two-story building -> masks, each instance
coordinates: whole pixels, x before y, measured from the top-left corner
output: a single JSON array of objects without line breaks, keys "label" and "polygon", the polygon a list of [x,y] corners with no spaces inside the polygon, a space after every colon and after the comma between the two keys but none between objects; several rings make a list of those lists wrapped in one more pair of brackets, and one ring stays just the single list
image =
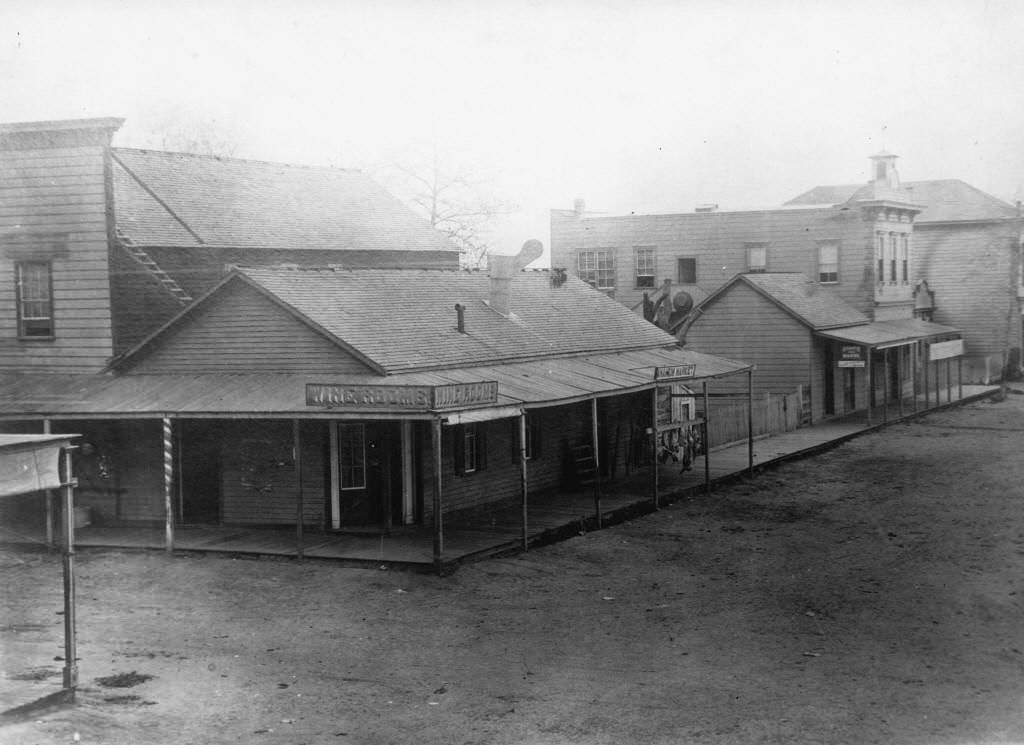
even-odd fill
[{"label": "two-story building", "polygon": [[[872,158],[872,182],[843,204],[793,205],[771,210],[728,212],[709,207],[690,213],[658,215],[591,216],[579,200],[573,211],[552,211],[552,266],[561,266],[638,312],[660,295],[680,313],[669,329],[694,349],[727,356],[744,349],[743,358],[757,365],[757,391],[784,394],[800,388],[806,421],[878,405],[884,386],[895,392],[910,392],[918,375],[926,369],[927,344],[960,338],[952,327],[914,322],[917,288],[912,246],[916,216],[924,209],[899,184],[893,155],[882,153]],[[861,350],[859,360],[846,360],[846,371],[863,364],[868,372],[838,374],[844,344]],[[901,346],[903,353],[874,354],[875,365],[885,363],[890,372],[870,368],[868,352]],[[843,338],[838,329],[843,325],[874,329]],[[799,324],[799,349],[794,349],[790,321]],[[781,316],[754,308],[762,302],[784,311]],[[865,391],[861,396],[839,395],[839,380],[846,389]],[[779,275],[778,281],[756,280],[758,274]],[[800,312],[812,295],[813,313]],[[960,348],[941,352],[957,358]]]}]

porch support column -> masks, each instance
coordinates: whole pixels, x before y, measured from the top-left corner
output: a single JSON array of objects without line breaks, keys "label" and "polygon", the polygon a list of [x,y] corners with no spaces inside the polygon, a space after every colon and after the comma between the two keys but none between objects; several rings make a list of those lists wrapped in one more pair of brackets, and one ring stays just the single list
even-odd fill
[{"label": "porch support column", "polygon": [[883,410],[882,415],[883,419],[883,423],[887,423],[888,417],[889,378],[889,361],[890,353],[887,348],[883,353]]},{"label": "porch support column", "polygon": [[520,414],[518,423],[519,435],[519,441],[521,492],[522,532],[522,547],[525,552],[528,548],[528,477],[526,443],[527,431],[526,411],[524,409]]},{"label": "porch support column", "polygon": [[163,450],[164,484],[165,532],[165,550],[169,553],[173,553],[174,541],[173,486],[174,454],[172,420],[165,416],[162,420]]},{"label": "porch support column", "polygon": [[[55,548],[55,536],[54,491],[49,489],[44,492],[45,512],[46,544],[48,548]],[[42,423],[43,434],[51,434],[51,419],[44,419]]]},{"label": "porch support column", "polygon": [[920,345],[916,341],[912,349],[911,359],[912,373],[913,410],[916,415],[918,409],[918,377],[919,373],[918,364],[918,360]]},{"label": "porch support column", "polygon": [[963,391],[962,368],[962,356],[957,358],[958,380],[958,400],[963,400]]},{"label": "porch support column", "polygon": [[896,362],[897,370],[897,389],[898,401],[898,411],[900,418],[903,418],[905,411],[904,412],[903,389],[903,376],[905,371],[903,370],[902,363],[903,356],[902,351],[903,347],[898,347],[899,350]]},{"label": "porch support column", "polygon": [[297,495],[296,504],[296,553],[299,561],[304,560],[304,503],[301,446],[300,419],[294,419],[293,424],[293,461],[295,470]]},{"label": "porch support column", "polygon": [[705,474],[705,485],[706,493],[710,494],[711,490],[710,465],[710,449],[708,436],[709,432],[708,424],[709,420],[709,407],[708,384],[706,380],[702,382],[704,411],[703,436],[703,444],[705,451],[705,462],[704,466]]},{"label": "porch support column", "polygon": [[597,528],[601,530],[602,524],[601,495],[601,469],[598,430],[598,404],[597,397],[591,398],[591,428],[592,446],[594,465],[594,491],[595,511]]},{"label": "porch support column", "polygon": [[74,700],[74,693],[78,679],[76,627],[75,610],[76,605],[75,596],[74,560],[75,556],[74,541],[74,498],[73,493],[75,483],[72,476],[71,455],[73,447],[64,447],[61,452],[61,463],[63,470],[61,478],[64,506],[63,576],[64,592],[64,627],[65,641],[63,679],[63,688],[71,693],[71,699]]},{"label": "porch support column", "polygon": [[657,422],[658,424],[658,389],[656,385],[651,390],[651,401],[652,409],[651,430],[652,434],[651,449],[652,464],[651,479],[651,483],[653,504],[655,509],[659,509],[659,484],[658,461],[658,440],[659,436]]},{"label": "porch support column", "polygon": [[929,381],[929,368],[930,344],[926,344],[924,347],[923,372],[923,377],[925,401],[925,409],[930,408],[930,396],[928,383]]},{"label": "porch support column", "polygon": [[952,400],[952,389],[951,366],[951,362],[949,358],[947,358],[945,368],[946,366],[946,375],[947,397],[947,403],[950,403]]},{"label": "porch support column", "polygon": [[753,369],[749,369],[747,377],[748,409],[747,415],[748,437],[748,476],[753,477],[754,451],[754,439],[753,416],[752,404],[753,396],[753,388],[752,377]]},{"label": "porch support column", "polygon": [[866,390],[865,403],[866,401],[866,423],[867,427],[872,427],[873,385],[873,373],[872,348],[867,346],[866,351],[865,384]]},{"label": "porch support column", "polygon": [[441,422],[440,417],[432,420],[431,440],[433,459],[432,511],[433,515],[433,561],[438,575],[442,575],[443,531],[443,523],[441,511],[442,507],[442,445]]}]

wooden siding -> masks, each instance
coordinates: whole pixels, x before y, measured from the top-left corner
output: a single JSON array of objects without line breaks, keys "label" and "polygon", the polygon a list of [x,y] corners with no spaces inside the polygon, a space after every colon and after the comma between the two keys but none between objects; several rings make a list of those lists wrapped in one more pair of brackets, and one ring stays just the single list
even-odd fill
[{"label": "wooden siding", "polygon": [[[707,308],[687,332],[687,349],[745,361],[757,365],[752,379],[755,393],[790,393],[799,385],[809,386],[811,382],[811,331],[785,311],[745,284],[737,283]],[[716,390],[746,392],[746,376],[736,376],[716,382]]]},{"label": "wooden siding", "polygon": [[238,282],[198,308],[174,331],[164,337],[133,364],[131,371],[141,373],[291,372],[296,373],[364,373],[370,371],[364,364],[254,289]]},{"label": "wooden siding", "polygon": [[1019,227],[1012,223],[993,223],[916,226],[912,245],[919,278],[926,280],[934,295],[934,322],[956,327],[963,333],[968,361],[965,371],[965,380],[981,380],[985,375],[985,358],[990,358],[989,371],[998,376],[1004,354],[1019,356],[1021,344],[1021,314],[1017,298],[1019,263],[1018,253]]},{"label": "wooden siding", "polygon": [[[104,368],[112,353],[105,175],[106,149],[98,144],[90,146],[0,151],[0,370],[71,372],[94,372]],[[51,340],[18,340],[14,262],[34,254],[51,260],[55,338]]]},{"label": "wooden siding", "polygon": [[[570,212],[553,211],[551,223],[551,265],[564,267],[576,275],[579,250],[614,249],[616,256],[616,299],[631,308],[642,301],[644,289],[635,287],[633,256],[634,246],[654,246],[657,266],[656,284],[671,278],[674,291],[684,290],[692,293],[698,302],[738,273],[747,271],[747,243],[767,244],[767,272],[800,272],[815,280],[818,275],[818,246],[821,241],[839,241],[838,294],[857,309],[870,314],[874,298],[873,262],[874,221],[857,210],[817,209],[651,215],[579,219]],[[677,258],[696,258],[697,285],[679,285],[676,273]]]}]

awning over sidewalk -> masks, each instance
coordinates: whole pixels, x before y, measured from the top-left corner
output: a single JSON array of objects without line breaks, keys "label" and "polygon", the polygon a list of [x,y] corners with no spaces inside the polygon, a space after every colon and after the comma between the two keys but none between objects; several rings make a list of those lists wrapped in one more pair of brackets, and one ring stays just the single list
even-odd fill
[{"label": "awning over sidewalk", "polygon": [[372,389],[430,387],[497,382],[497,399],[447,409],[452,412],[554,405],[653,388],[659,370],[685,370],[686,379],[678,382],[698,382],[750,371],[749,364],[679,348],[662,348],[573,357],[561,357],[512,363],[389,375],[274,374],[203,374],[43,375],[11,374],[0,377],[0,418],[151,418],[167,416],[211,417],[220,416],[251,417],[355,418],[394,417],[431,419],[437,412],[404,405],[400,395],[383,402],[333,400],[329,405],[310,404],[306,386],[363,386]]},{"label": "awning over sidewalk", "polygon": [[918,319],[902,319],[889,321],[880,321],[861,325],[816,332],[818,336],[852,344],[879,349],[904,345],[918,341],[942,337],[958,337],[961,332],[955,328]]}]

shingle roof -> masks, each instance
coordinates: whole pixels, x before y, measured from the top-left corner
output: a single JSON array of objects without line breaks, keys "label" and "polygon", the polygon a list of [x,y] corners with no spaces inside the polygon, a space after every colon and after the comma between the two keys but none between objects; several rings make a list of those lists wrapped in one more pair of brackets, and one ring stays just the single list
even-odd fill
[{"label": "shingle roof", "polygon": [[[946,179],[909,182],[904,182],[900,191],[908,202],[924,205],[925,209],[914,219],[919,223],[955,221],[988,220],[1017,217],[1016,208],[958,179]],[[872,184],[819,185],[785,203],[786,206],[814,205],[836,205],[869,197]]]},{"label": "shingle roof", "polygon": [[114,148],[115,211],[118,230],[127,239],[139,246],[215,246],[360,250],[457,251],[447,238],[360,171],[310,167],[156,151]]},{"label": "shingle roof", "polygon": [[808,326],[816,330],[864,324],[870,321],[867,316],[846,302],[831,288],[822,286],[800,273],[752,273],[737,275],[709,297],[706,303],[711,303],[737,282],[744,282],[775,302]]},{"label": "shingle roof", "polygon": [[[677,340],[575,277],[570,277],[559,287],[553,287],[549,272],[520,272],[512,280],[512,317],[503,316],[488,306],[490,277],[484,273],[430,270],[320,269],[246,268],[238,272],[376,364],[387,373],[475,365],[540,358],[674,346]],[[465,334],[457,332],[455,302],[464,306]]]}]

